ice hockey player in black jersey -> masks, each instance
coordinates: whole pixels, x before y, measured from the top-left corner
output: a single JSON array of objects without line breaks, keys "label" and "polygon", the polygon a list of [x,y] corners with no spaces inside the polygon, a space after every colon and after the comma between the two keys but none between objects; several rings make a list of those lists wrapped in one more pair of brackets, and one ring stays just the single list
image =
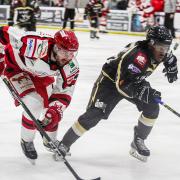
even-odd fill
[{"label": "ice hockey player in black jersey", "polygon": [[23,28],[24,30],[29,31],[36,31],[36,18],[40,15],[40,11],[39,6],[36,0],[13,0],[10,6],[10,17],[8,20],[8,25],[12,25],[16,26],[21,29]]},{"label": "ice hockey player in black jersey", "polygon": [[102,0],[90,0],[87,4],[85,8],[84,16],[84,20],[85,19],[89,18],[88,19],[90,23],[90,38],[92,39],[96,38],[99,39],[98,33],[99,31],[99,16],[100,18],[102,14],[102,10],[104,6],[102,2],[100,1]]},{"label": "ice hockey player in black jersey", "polygon": [[177,76],[178,72],[177,67],[177,58],[170,50],[170,46],[172,42],[172,37],[168,29],[163,26],[153,26],[147,31],[146,40],[138,41],[135,43],[127,45],[125,49],[118,54],[117,57],[112,57],[108,58],[106,63],[103,65],[102,70],[94,85],[88,105],[85,113],[81,115],[71,128],[67,131],[59,145],[65,156],[72,144],[87,131],[98,124],[101,119],[107,119],[114,108],[123,99],[125,99],[134,104],[135,104],[139,112],[141,112],[137,125],[134,128],[134,137],[131,146],[130,154],[138,159],[142,161],[147,161],[147,159],[150,155],[150,150],[145,146],[144,140],[148,137],[159,114],[159,104],[155,100],[156,98],[161,99],[161,94],[158,90],[154,89],[146,79],[146,77],[150,76],[159,64],[163,63],[166,70],[168,83],[172,83],[177,80]]}]

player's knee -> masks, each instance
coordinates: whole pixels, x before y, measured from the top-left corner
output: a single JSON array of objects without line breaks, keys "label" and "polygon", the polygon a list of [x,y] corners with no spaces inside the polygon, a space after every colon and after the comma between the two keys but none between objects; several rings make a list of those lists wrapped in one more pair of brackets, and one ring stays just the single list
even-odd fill
[{"label": "player's knee", "polygon": [[148,107],[143,110],[143,115],[147,118],[153,119],[157,119],[159,114],[159,104],[152,104],[152,105]]},{"label": "player's knee", "polygon": [[[141,114],[141,115],[138,120],[139,122],[141,122],[143,125],[145,125],[145,127],[153,127],[156,121],[157,118],[152,118],[152,117],[150,118],[150,117],[146,117],[145,115]],[[143,127],[144,127],[144,126]]]},{"label": "player's knee", "polygon": [[[27,95],[22,98],[24,103],[25,103],[25,104],[35,117],[35,118],[39,118],[41,112],[44,106],[43,101],[43,100],[40,95],[35,92],[33,92]],[[28,118],[30,118],[26,112],[22,113]]]},{"label": "player's knee", "polygon": [[78,121],[81,126],[85,129],[88,130],[93,127],[96,126],[101,119],[103,119],[104,114],[103,114],[102,110],[95,108],[91,109],[88,109],[84,114],[79,117]]}]

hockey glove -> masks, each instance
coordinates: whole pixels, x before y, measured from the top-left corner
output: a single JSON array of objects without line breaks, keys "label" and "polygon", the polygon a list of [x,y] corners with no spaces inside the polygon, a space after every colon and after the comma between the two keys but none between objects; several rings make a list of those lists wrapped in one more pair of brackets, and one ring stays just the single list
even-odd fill
[{"label": "hockey glove", "polygon": [[165,62],[164,63],[165,68],[163,70],[163,74],[164,72],[166,77],[167,75],[168,82],[171,83],[172,83],[178,79],[177,75],[178,73],[177,62],[177,58],[172,54],[170,54],[169,58],[168,56]]},{"label": "hockey glove", "polygon": [[53,130],[53,128],[55,128],[58,124],[62,118],[63,114],[63,113],[61,108],[62,107],[57,104],[54,105],[49,107],[47,111],[46,112],[45,116],[41,123],[42,126],[44,130],[49,131]]},{"label": "hockey glove", "polygon": [[88,15],[84,14],[83,19],[86,20],[87,20],[87,16]]},{"label": "hockey glove", "polygon": [[161,93],[158,91],[154,89],[152,89],[149,85],[146,85],[138,87],[137,91],[136,92],[134,97],[138,99],[144,103],[150,104],[151,103],[156,103],[155,99],[157,99],[161,100]]},{"label": "hockey glove", "polygon": [[6,20],[8,20],[8,26],[13,26],[14,24],[13,19],[10,18]]}]

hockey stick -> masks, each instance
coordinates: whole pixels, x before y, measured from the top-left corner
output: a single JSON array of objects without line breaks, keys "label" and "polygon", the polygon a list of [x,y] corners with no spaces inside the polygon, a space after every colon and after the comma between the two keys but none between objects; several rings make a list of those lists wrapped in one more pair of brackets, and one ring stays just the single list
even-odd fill
[{"label": "hockey stick", "polygon": [[[61,158],[64,163],[70,171],[72,174],[76,179],[77,180],[86,180],[81,178],[80,178],[78,174],[77,174],[69,163],[58,148],[51,139],[46,132],[45,132],[40,123],[34,116],[30,111],[26,105],[19,96],[16,90],[12,84],[4,77],[2,79],[5,84],[7,87],[10,93],[13,97],[14,99],[18,100],[18,101],[26,112],[28,114],[35,124],[41,135],[43,135],[43,137],[45,137],[54,153],[57,153]],[[99,177],[97,178],[91,180],[100,180],[101,178]]]},{"label": "hockey stick", "polygon": [[178,48],[180,43],[180,38],[179,36],[176,40],[176,41],[171,49],[171,50],[174,54],[174,50],[175,52]]},{"label": "hockey stick", "polygon": [[157,104],[158,103],[161,104],[163,106],[177,116],[180,117],[180,113],[179,113],[172,108],[168,105],[159,99],[156,98],[155,100]]}]

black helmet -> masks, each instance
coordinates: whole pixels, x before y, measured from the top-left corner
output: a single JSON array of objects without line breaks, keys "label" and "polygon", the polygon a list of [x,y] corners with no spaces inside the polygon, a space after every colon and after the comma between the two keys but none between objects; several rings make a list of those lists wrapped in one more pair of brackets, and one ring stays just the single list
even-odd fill
[{"label": "black helmet", "polygon": [[164,26],[152,26],[154,27],[150,27],[147,32],[146,39],[148,40],[152,40],[156,42],[161,42],[165,44],[169,44],[169,46],[172,42],[173,37],[172,36],[169,30]]}]

